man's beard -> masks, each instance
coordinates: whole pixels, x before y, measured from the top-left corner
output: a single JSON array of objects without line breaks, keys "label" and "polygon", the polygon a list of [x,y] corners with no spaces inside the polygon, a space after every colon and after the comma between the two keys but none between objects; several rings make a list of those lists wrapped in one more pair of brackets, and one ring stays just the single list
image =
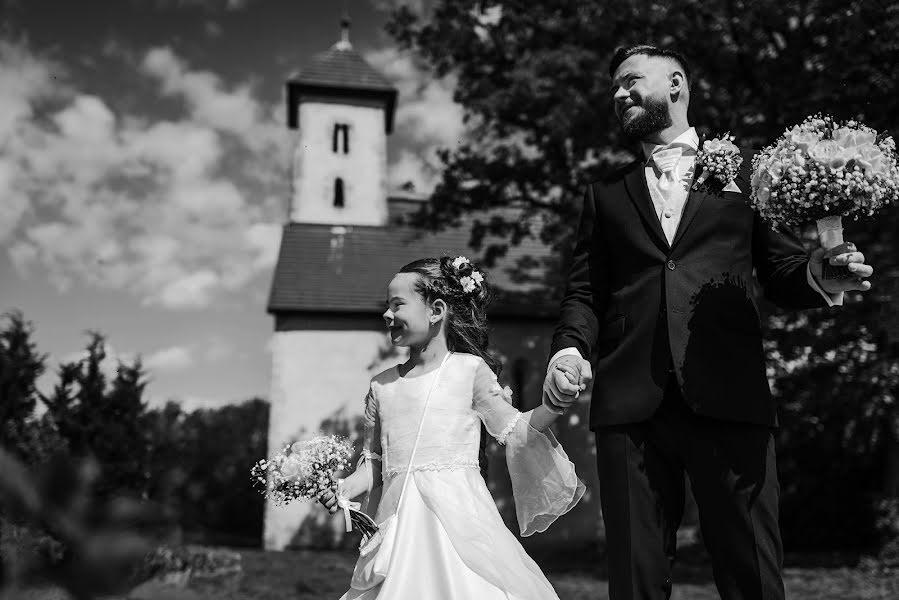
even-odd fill
[{"label": "man's beard", "polygon": [[626,122],[622,114],[621,122],[624,133],[629,137],[635,140],[643,140],[656,133],[671,126],[672,122],[667,102],[663,99],[651,98],[645,98],[640,106],[643,110]]}]

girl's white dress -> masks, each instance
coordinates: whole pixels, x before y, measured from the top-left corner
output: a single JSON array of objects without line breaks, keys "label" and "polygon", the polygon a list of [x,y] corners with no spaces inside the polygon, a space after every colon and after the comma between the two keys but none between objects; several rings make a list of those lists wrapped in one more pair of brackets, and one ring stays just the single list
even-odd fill
[{"label": "girl's white dress", "polygon": [[[558,516],[573,508],[585,491],[564,451],[548,429],[545,434],[534,430],[508,402],[492,371],[480,357],[458,353],[450,355],[431,396],[397,524],[396,540],[386,578],[379,586],[366,590],[350,589],[342,598],[346,600],[493,600],[558,599],[551,585],[505,525],[479,471],[478,458],[481,422],[505,449],[522,536],[544,531]],[[373,377],[366,401],[363,455],[359,468],[369,468],[373,486],[365,509],[379,525],[395,513],[428,391],[438,370],[416,377],[401,377],[396,366]]]}]

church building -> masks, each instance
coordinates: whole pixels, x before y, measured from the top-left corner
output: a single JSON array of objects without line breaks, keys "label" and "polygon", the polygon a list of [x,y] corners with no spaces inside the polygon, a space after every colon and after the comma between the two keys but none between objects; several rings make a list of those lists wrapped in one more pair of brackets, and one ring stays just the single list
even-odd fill
[{"label": "church building", "polygon": [[[387,284],[401,266],[419,257],[462,254],[476,261],[481,254],[468,246],[472,216],[458,226],[435,232],[420,230],[403,223],[402,217],[420,209],[426,197],[388,187],[387,146],[397,110],[397,90],[352,47],[346,20],[338,43],[314,57],[287,84],[287,124],[295,133],[290,205],[267,307],[274,323],[270,397],[269,454],[296,440],[322,432],[358,435],[369,380],[373,375],[405,359],[405,352],[390,345],[382,317]],[[541,388],[559,302],[532,301],[533,285],[519,283],[511,267],[520,257],[548,258],[551,250],[531,239],[514,248],[487,273],[500,298],[489,311],[492,349],[504,362],[500,383],[511,386],[518,409],[527,410],[540,403]],[[527,545],[551,546],[596,539],[599,509],[592,435],[586,428],[587,396],[580,404],[554,426],[559,438],[589,489],[581,503],[546,533],[527,539]],[[342,532],[343,521],[314,503],[296,502],[286,506],[266,505],[263,543],[266,549],[297,547],[333,548],[351,545],[359,540]],[[488,449],[488,481],[502,515],[513,531],[517,530],[502,448],[493,443]]]}]

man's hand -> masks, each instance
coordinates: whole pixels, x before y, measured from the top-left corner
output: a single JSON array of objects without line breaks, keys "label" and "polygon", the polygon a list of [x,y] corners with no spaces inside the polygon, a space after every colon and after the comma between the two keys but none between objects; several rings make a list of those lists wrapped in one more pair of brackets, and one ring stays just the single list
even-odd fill
[{"label": "man's hand", "polygon": [[580,392],[584,390],[587,384],[592,378],[592,372],[589,361],[576,356],[568,355],[557,358],[549,367],[543,386],[544,392],[549,401],[558,408],[566,409],[576,400]]},{"label": "man's hand", "polygon": [[865,280],[873,274],[873,267],[865,263],[865,258],[863,254],[855,249],[855,245],[850,245],[853,251],[837,255],[829,259],[830,264],[836,266],[846,266],[856,277],[849,279],[823,279],[822,277],[825,249],[818,248],[812,252],[809,262],[809,269],[812,275],[824,291],[831,294],[847,291],[868,291],[871,287],[871,283]]}]

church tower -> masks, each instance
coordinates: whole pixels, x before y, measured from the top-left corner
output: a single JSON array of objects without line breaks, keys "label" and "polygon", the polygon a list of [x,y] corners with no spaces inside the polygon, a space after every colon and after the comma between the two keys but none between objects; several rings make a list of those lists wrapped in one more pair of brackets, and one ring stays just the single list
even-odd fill
[{"label": "church tower", "polygon": [[349,19],[342,19],[340,40],[328,50],[315,56],[296,76],[287,82],[287,126],[298,131],[293,160],[293,186],[289,219],[295,223],[316,223],[336,225],[360,225],[381,226],[387,224],[387,136],[392,130],[397,90],[354,50],[349,38]]}]

